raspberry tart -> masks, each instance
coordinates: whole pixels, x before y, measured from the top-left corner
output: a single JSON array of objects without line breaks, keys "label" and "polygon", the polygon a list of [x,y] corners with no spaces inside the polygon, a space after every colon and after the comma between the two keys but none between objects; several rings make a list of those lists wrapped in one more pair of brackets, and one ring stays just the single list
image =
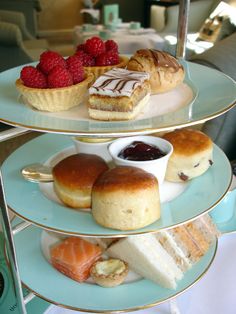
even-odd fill
[{"label": "raspberry tart", "polygon": [[77,56],[72,56],[66,59],[65,59],[56,52],[50,51],[46,51],[40,55],[40,60],[36,67],[28,66],[23,67],[21,71],[20,77],[16,82],[16,87],[21,94],[24,103],[42,111],[55,112],[67,110],[80,104],[84,99],[89,84],[94,77],[85,73],[84,68],[80,60]]},{"label": "raspberry tart", "polygon": [[127,66],[128,58],[124,56],[120,56],[118,52],[118,46],[116,42],[112,40],[108,40],[104,42],[103,40],[98,37],[93,37],[89,39],[84,43],[77,46],[77,50],[75,54],[80,58],[83,65],[87,74],[93,74],[94,78],[92,84],[99,76],[115,67],[118,68],[123,68]]}]

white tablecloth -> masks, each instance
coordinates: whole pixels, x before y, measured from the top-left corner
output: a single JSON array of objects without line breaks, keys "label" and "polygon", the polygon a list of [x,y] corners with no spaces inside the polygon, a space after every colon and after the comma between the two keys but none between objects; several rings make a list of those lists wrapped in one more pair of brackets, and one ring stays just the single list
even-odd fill
[{"label": "white tablecloth", "polygon": [[[177,298],[177,302],[181,314],[236,314],[236,256],[236,233],[222,236],[219,240],[219,245],[216,257],[211,267],[203,278],[190,289]],[[170,313],[169,304],[168,302],[152,308],[131,313],[144,314],[166,314]],[[52,305],[44,314],[74,314],[83,313],[64,309]]]},{"label": "white tablecloth", "polygon": [[[155,30],[150,28],[148,29],[129,30],[128,26],[123,28],[120,28],[116,31],[110,33],[110,38],[116,41],[118,45],[120,54],[132,54],[136,52],[136,50],[144,48],[153,49],[158,49],[163,50],[165,40],[155,32]],[[87,39],[93,36],[99,36],[99,31],[103,30],[102,26],[99,26],[97,30],[92,31],[88,32],[84,32],[80,26],[76,26],[74,30],[74,42],[75,46],[83,42]]]}]

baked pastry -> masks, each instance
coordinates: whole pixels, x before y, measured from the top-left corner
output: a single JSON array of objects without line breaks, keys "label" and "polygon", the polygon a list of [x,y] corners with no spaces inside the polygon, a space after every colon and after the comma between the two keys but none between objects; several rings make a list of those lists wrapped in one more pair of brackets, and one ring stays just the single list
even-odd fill
[{"label": "baked pastry", "polygon": [[107,170],[108,170],[108,166],[104,160],[100,157],[96,155],[79,153],[67,157],[54,166],[52,171],[54,182],[54,189],[57,195],[63,203],[73,208],[87,208],[91,207],[91,195],[92,187],[95,181],[100,174]]},{"label": "baked pastry", "polygon": [[89,116],[94,119],[103,120],[128,120],[137,116],[147,103],[149,99],[150,93],[149,74],[142,72],[127,71],[129,70],[115,68],[105,73],[97,79],[93,85],[89,89]]},{"label": "baked pastry", "polygon": [[92,214],[97,223],[105,227],[120,230],[132,230],[144,227],[154,222],[160,218],[160,203],[158,185],[157,179],[151,174],[141,169],[135,167],[119,166],[103,173],[96,181],[92,190]]},{"label": "baked pastry", "polygon": [[180,129],[168,133],[163,136],[163,138],[169,141],[173,146],[173,152],[168,162],[165,180],[175,182],[180,182],[187,181],[195,177],[202,175],[213,163],[213,144],[210,138],[205,134],[200,131],[191,129]]},{"label": "baked pastry", "polygon": [[93,265],[90,271],[90,274],[94,281],[99,285],[105,287],[113,287],[121,284],[124,280],[128,273],[128,264],[125,262],[119,259],[107,259],[109,260],[98,261]]},{"label": "baked pastry", "polygon": [[64,111],[76,106],[83,102],[85,97],[88,86],[91,81],[93,77],[89,74],[83,81],[77,84],[66,87],[60,88],[47,88],[45,89],[28,87],[24,85],[20,78],[16,80],[16,87],[22,96],[22,99],[24,103],[42,111],[55,112]]},{"label": "baked pastry", "polygon": [[97,66],[96,65],[92,66],[86,66],[84,67],[85,71],[86,74],[87,72],[87,75],[93,75],[93,78],[89,85],[90,86],[95,82],[98,77],[109,71],[114,68],[125,68],[129,59],[127,57],[123,56],[119,56],[119,63],[115,65]]},{"label": "baked pastry", "polygon": [[169,91],[173,89],[182,82],[183,82],[185,74],[183,66],[178,62],[178,60],[168,53],[163,51],[156,50],[150,49],[141,49],[136,52],[130,59],[127,65],[127,69],[133,71],[144,71],[150,74],[150,79],[151,91],[153,94],[157,93],[161,93]]}]

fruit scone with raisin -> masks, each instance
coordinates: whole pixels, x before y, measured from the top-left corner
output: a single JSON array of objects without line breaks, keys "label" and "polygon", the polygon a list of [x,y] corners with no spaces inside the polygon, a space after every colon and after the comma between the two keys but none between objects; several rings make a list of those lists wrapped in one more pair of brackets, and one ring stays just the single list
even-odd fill
[{"label": "fruit scone with raisin", "polygon": [[145,72],[130,71],[125,69],[115,68],[100,76],[89,89],[89,102],[88,104],[89,116],[94,119],[101,120],[129,120],[137,116],[149,101],[150,95],[150,91],[149,74]]}]

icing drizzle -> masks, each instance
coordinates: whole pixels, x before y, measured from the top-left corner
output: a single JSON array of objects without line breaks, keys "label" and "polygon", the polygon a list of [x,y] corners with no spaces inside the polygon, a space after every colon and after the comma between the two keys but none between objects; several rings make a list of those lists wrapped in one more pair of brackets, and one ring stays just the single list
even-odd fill
[{"label": "icing drizzle", "polygon": [[[149,58],[152,58],[153,61],[155,66],[160,67],[169,67],[173,68],[176,72],[182,67],[178,62],[176,58],[175,58],[171,55],[169,53],[153,49],[140,49],[139,51],[138,49],[136,56],[141,56]],[[131,59],[133,59],[138,62],[135,58],[135,56]]]},{"label": "icing drizzle", "polygon": [[124,69],[119,68],[115,68],[100,76],[95,82],[89,89],[89,93],[90,95],[94,94],[110,96],[115,97],[121,96],[125,96],[130,97],[135,89],[143,83],[144,81],[149,79],[149,74],[144,72],[131,71]]}]

